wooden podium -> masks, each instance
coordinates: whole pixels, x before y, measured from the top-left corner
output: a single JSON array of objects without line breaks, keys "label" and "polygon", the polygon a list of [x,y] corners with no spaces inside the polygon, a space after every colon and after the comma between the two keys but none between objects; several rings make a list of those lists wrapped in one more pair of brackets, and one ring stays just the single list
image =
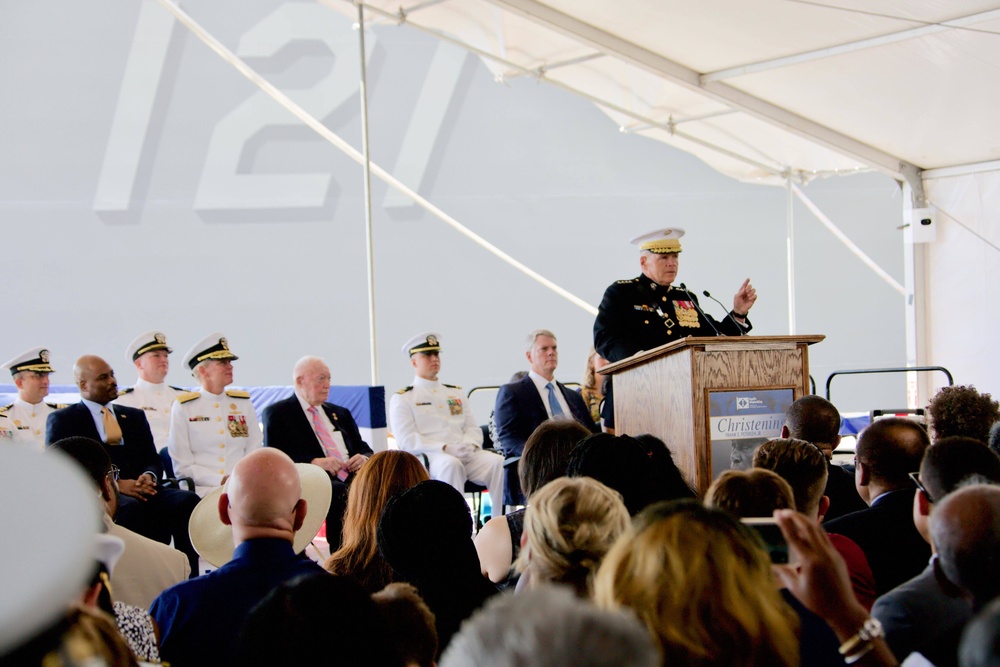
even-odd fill
[{"label": "wooden podium", "polygon": [[769,390],[791,390],[793,400],[809,393],[808,346],[824,339],[822,335],[752,336],[687,337],[606,366],[600,373],[614,376],[614,416],[617,435],[651,433],[666,442],[677,465],[693,488],[703,495],[713,479],[712,442],[710,435],[709,395],[715,392],[759,392]]}]

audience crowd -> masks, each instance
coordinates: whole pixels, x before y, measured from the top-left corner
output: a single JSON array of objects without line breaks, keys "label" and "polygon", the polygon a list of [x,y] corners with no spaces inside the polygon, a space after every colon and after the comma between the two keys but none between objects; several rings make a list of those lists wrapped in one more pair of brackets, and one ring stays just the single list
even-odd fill
[{"label": "audience crowd", "polygon": [[[539,329],[527,341],[528,375],[503,389],[497,408],[498,451],[491,451],[457,388],[438,382],[440,343],[436,334],[419,334],[403,347],[417,373],[414,386],[397,393],[392,410],[406,425],[407,446],[373,454],[347,409],[329,403],[330,370],[320,358],[304,357],[294,368],[295,395],[265,412],[263,433],[245,392],[227,391],[236,357],[220,333],[199,342],[184,359],[203,391],[187,393],[162,385],[170,349],[162,332],[143,333],[128,349],[143,382],[119,395],[110,364],[87,354],[73,368],[83,400],[72,407],[43,404],[52,368],[47,350],[31,349],[7,363],[19,390],[18,425],[0,408],[0,431],[14,434],[0,445],[0,495],[32,494],[34,502],[2,519],[8,539],[4,564],[41,573],[14,583],[7,604],[0,604],[0,664],[89,665],[317,664],[406,666],[679,665],[707,666],[890,665],[1000,666],[1000,509],[999,404],[970,386],[945,387],[930,400],[926,424],[902,416],[877,419],[859,434],[853,466],[836,463],[841,418],[834,404],[817,396],[802,396],[789,407],[780,435],[755,448],[751,468],[718,474],[701,497],[672,456],[686,446],[645,434],[597,433],[603,388],[595,372],[605,361],[591,350],[582,396],[556,380],[556,335]],[[462,486],[487,481],[495,516],[478,531]],[[38,523],[56,543],[42,559],[27,553],[42,547],[17,541]],[[331,553],[324,563],[304,552],[325,520]],[[174,452],[180,480],[168,474]]]}]

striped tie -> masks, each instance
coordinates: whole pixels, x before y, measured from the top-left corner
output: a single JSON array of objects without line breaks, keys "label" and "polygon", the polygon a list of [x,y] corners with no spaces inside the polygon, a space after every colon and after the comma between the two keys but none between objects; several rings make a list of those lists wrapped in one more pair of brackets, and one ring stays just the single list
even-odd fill
[{"label": "striped tie", "polygon": [[315,406],[310,406],[307,411],[312,415],[313,427],[316,434],[322,446],[328,455],[336,459],[345,465],[337,474],[338,479],[345,481],[349,474],[346,467],[346,463],[338,450],[331,436],[320,419],[318,411]]}]

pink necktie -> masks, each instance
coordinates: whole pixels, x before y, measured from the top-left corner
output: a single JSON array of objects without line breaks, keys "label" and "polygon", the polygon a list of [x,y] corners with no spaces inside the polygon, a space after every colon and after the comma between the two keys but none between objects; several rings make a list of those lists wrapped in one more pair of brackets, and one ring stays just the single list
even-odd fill
[{"label": "pink necktie", "polygon": [[337,474],[338,479],[345,481],[349,474],[346,467],[346,463],[337,449],[335,444],[331,436],[319,416],[316,406],[310,406],[307,411],[312,415],[313,427],[316,434],[322,446],[329,456],[333,457],[345,465]]}]

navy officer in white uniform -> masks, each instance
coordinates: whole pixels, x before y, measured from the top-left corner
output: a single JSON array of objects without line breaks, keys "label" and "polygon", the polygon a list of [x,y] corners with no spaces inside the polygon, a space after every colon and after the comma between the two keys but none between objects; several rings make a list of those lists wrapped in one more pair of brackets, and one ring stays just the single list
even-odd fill
[{"label": "navy officer in white uniform", "polygon": [[178,397],[172,408],[168,448],[176,475],[190,477],[195,481],[197,495],[203,496],[225,483],[236,464],[246,455],[262,446],[263,436],[255,410],[246,391],[225,389],[233,380],[232,361],[239,358],[229,350],[227,339],[220,333],[213,333],[193,346],[186,354],[183,361],[202,387],[202,391],[184,393]]},{"label": "navy officer in white uniform", "polygon": [[143,410],[148,421],[157,451],[167,446],[172,406],[178,396],[186,392],[182,389],[168,385],[164,381],[169,371],[169,354],[173,351],[167,344],[166,334],[158,331],[151,331],[139,335],[127,346],[126,359],[137,368],[138,378],[134,386],[122,391],[114,403]]},{"label": "navy officer in white uniform", "polygon": [[0,424],[2,442],[9,442],[28,449],[43,451],[45,447],[46,423],[48,415],[57,409],[66,407],[65,404],[45,403],[44,398],[49,394],[50,376],[54,371],[50,363],[50,354],[48,349],[37,347],[29,349],[3,364],[1,368],[10,371],[18,391],[18,397],[13,403],[0,408],[0,413],[8,418]]},{"label": "navy officer in white uniform", "polygon": [[439,382],[438,375],[440,368],[440,336],[435,333],[422,333],[407,341],[401,350],[408,356],[415,371],[413,385],[402,389],[391,397],[389,413],[390,428],[400,450],[426,455],[431,478],[445,482],[462,492],[467,479],[486,486],[494,497],[499,498],[503,488],[503,456],[482,450],[483,435],[460,388]]}]

